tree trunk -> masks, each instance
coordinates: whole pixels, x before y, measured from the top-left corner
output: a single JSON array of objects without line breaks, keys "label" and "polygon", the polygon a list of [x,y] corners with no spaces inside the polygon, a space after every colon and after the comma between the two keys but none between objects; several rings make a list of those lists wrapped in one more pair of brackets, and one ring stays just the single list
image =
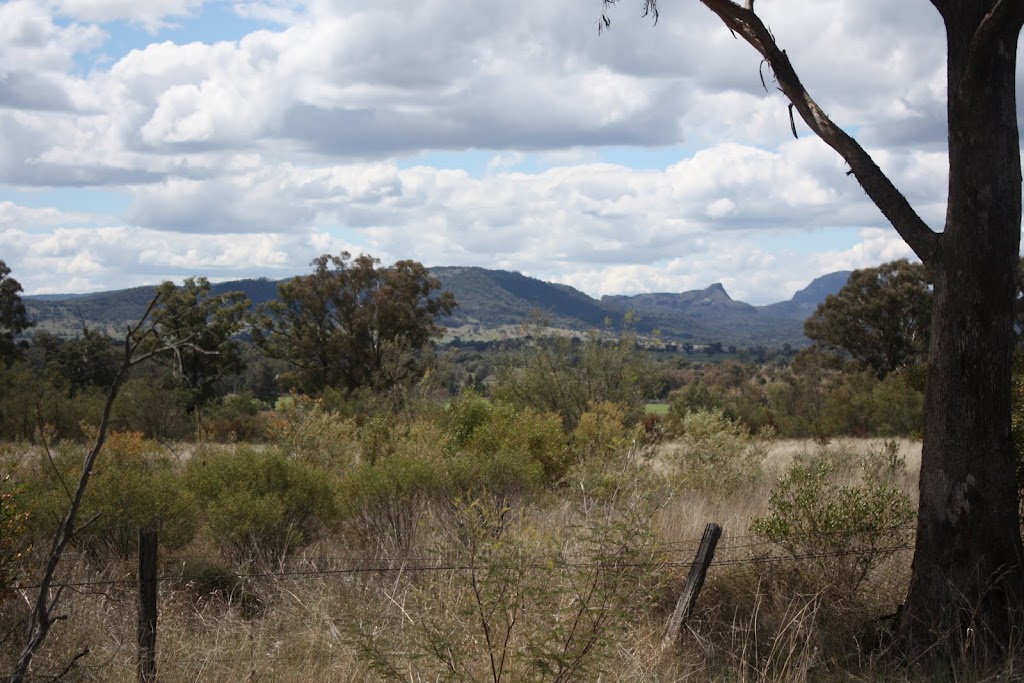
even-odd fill
[{"label": "tree trunk", "polygon": [[[934,304],[925,401],[925,427],[921,469],[919,514],[912,580],[898,627],[914,649],[981,659],[999,656],[1010,643],[1012,627],[1024,627],[1021,612],[1024,582],[1014,450],[1010,430],[1010,380],[1012,369],[1015,272],[1019,258],[1021,215],[1021,173],[1016,111],[1015,78],[1019,2],[934,2],[945,18],[948,49],[949,195],[944,233],[926,263],[934,279]],[[990,21],[1003,7],[1010,20]]]}]

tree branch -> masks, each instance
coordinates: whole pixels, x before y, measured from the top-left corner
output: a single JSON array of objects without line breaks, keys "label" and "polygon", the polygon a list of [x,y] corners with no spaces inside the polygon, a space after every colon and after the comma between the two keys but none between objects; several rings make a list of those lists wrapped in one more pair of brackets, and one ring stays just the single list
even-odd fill
[{"label": "tree branch", "polygon": [[[126,330],[122,362],[108,391],[94,442],[84,461],[77,488],[71,497],[68,511],[54,534],[51,549],[46,559],[33,609],[27,638],[13,673],[9,678],[10,683],[22,683],[28,675],[35,654],[47,639],[51,627],[60,617],[54,616],[53,612],[59,602],[63,587],[58,587],[51,597],[51,592],[56,574],[64,549],[74,536],[77,517],[96,461],[104,445],[113,405],[121,387],[133,367],[159,353],[177,351],[176,346],[162,341],[151,325],[143,331],[148,319],[152,325],[151,316],[160,297],[159,292],[151,301],[139,321]],[[138,353],[150,334],[157,338],[157,346],[148,352]]]},{"label": "tree branch", "polygon": [[957,86],[957,97],[962,99],[963,93],[971,91],[972,83],[985,78],[988,71],[986,64],[996,43],[1002,37],[1016,43],[1024,18],[1024,5],[1018,0],[997,0],[993,7],[988,11],[980,23],[971,40],[968,60],[964,73]]},{"label": "tree branch", "polygon": [[843,158],[866,193],[911,248],[923,262],[930,263],[940,238],[917,214],[909,203],[858,142],[833,122],[813,99],[804,87],[784,50],[779,47],[768,29],[754,13],[729,0],[699,0],[711,11],[718,16],[729,29],[740,36],[760,53],[773,70],[780,89],[796,109],[808,127]]},{"label": "tree branch", "polygon": [[945,18],[947,14],[949,0],[930,0],[942,17]]}]

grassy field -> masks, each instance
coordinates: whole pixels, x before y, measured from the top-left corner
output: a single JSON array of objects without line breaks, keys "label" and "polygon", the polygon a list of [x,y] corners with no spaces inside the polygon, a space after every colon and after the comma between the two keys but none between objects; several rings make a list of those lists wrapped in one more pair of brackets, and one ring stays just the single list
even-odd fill
[{"label": "grassy field", "polygon": [[[356,517],[290,556],[237,563],[202,535],[181,549],[161,551],[158,648],[160,681],[406,681],[463,680],[698,681],[931,680],[931,674],[898,665],[885,645],[886,616],[894,613],[909,579],[909,550],[882,555],[858,585],[840,585],[845,559],[839,553],[826,564],[795,560],[751,530],[752,521],[769,513],[771,493],[789,465],[817,456],[834,460],[838,485],[863,484],[858,462],[884,445],[881,441],[840,440],[826,447],[807,441],[773,441],[759,454],[759,472],[729,483],[718,469],[679,468],[679,444],[665,444],[620,462],[618,471],[597,470],[579,475],[576,485],[531,500],[507,498],[499,505],[424,502],[416,507],[416,532],[407,544],[376,542],[359,533]],[[66,558],[60,579],[76,588],[65,592],[63,614],[35,667],[38,673],[59,671],[77,654],[89,649],[71,673],[74,680],[135,681],[134,561],[75,551]],[[717,522],[725,529],[700,601],[678,644],[663,651],[660,636],[707,522]],[[921,444],[902,440],[897,447],[906,464],[893,473],[892,483],[914,497]],[[6,601],[0,615],[3,633],[16,628],[25,611],[24,599]],[[9,635],[0,663],[7,668],[16,649]],[[968,662],[958,680],[973,680]]]}]

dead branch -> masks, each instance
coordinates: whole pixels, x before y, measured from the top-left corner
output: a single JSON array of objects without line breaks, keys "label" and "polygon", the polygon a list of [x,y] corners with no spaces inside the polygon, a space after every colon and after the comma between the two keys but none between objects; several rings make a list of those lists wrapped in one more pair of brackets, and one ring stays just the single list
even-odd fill
[{"label": "dead branch", "polygon": [[[159,298],[159,293],[151,301],[139,321],[126,330],[122,362],[108,391],[94,442],[84,461],[76,490],[71,497],[69,508],[53,537],[53,543],[46,559],[33,606],[26,640],[13,673],[9,678],[10,683],[23,683],[27,677],[34,656],[45,642],[53,624],[64,617],[54,614],[63,592],[63,586],[55,586],[56,572],[66,546],[74,536],[76,523],[84,496],[97,459],[104,445],[114,403],[122,386],[133,367],[160,354],[177,352],[179,344],[170,344],[160,337],[152,323],[147,327]],[[60,675],[65,675],[80,657],[89,654],[87,650],[79,654]],[[156,342],[146,351],[140,351],[151,336]],[[188,339],[181,344],[191,344]]]}]

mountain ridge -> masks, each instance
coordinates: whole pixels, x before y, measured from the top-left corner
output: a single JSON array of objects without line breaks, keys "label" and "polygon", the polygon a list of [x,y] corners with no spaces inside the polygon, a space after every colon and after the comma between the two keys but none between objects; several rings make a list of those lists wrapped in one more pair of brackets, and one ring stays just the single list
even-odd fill
[{"label": "mountain ridge", "polygon": [[[720,343],[741,346],[806,345],[801,324],[828,295],[837,292],[850,276],[847,270],[818,277],[788,300],[758,307],[732,298],[720,281],[703,289],[674,293],[644,293],[632,295],[605,295],[598,300],[568,285],[543,281],[517,272],[472,266],[443,266],[428,269],[455,297],[460,306],[440,323],[449,329],[449,335],[484,335],[500,330],[504,334],[537,316],[549,325],[568,330],[585,330],[610,324],[620,328],[627,312],[635,313],[637,331],[645,335],[658,330],[664,339],[697,343]],[[140,317],[153,294],[153,287],[144,286],[86,294],[25,295],[23,299],[31,317],[40,323],[39,327],[60,334],[74,334],[86,326],[116,334]],[[211,288],[213,294],[242,290],[256,305],[275,297],[279,281],[257,278],[214,283]]]}]

